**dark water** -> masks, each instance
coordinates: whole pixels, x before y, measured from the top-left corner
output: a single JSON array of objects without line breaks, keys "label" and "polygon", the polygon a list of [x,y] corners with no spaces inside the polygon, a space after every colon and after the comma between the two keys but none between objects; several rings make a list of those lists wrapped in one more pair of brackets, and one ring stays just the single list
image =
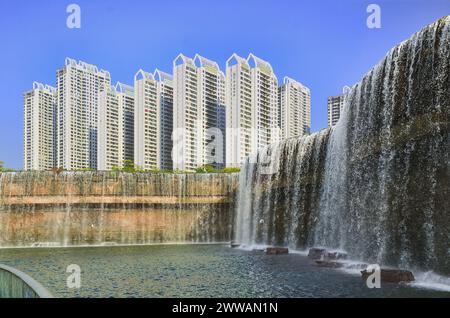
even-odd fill
[{"label": "dark water", "polygon": [[[116,247],[89,247],[45,249],[0,249],[0,262],[17,268],[27,273],[45,286],[57,297],[273,297],[277,298],[292,297],[450,297],[450,293],[402,285],[384,284],[380,290],[368,289],[360,277],[337,270],[316,267],[305,256],[298,254],[275,256],[268,256],[260,252],[252,252],[233,249],[220,245],[156,245],[150,246]],[[71,264],[78,264],[81,268],[81,290],[69,290],[66,286],[66,267]]]}]

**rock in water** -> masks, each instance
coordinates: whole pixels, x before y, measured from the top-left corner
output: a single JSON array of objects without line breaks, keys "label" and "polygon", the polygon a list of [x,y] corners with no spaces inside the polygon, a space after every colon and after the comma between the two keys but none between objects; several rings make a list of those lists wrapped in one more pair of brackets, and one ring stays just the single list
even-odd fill
[{"label": "rock in water", "polygon": [[326,255],[326,259],[331,260],[346,260],[347,258],[347,253],[343,252],[339,252],[335,251],[336,252],[327,252]]},{"label": "rock in water", "polygon": [[313,248],[309,249],[308,257],[313,260],[346,260],[347,258],[347,253],[338,251],[328,251],[324,248]]},{"label": "rock in water", "polygon": [[232,248],[236,248],[240,247],[240,244],[233,241],[230,243],[230,247]]},{"label": "rock in water", "polygon": [[266,255],[276,255],[287,254],[289,253],[289,249],[288,248],[280,247],[268,247],[266,250]]},{"label": "rock in water", "polygon": [[[407,282],[411,282],[415,280],[413,273],[407,270],[397,269],[383,269],[382,267],[381,272],[381,282],[384,283],[394,283]],[[374,272],[368,272],[365,270],[361,271],[361,272],[363,280],[367,280],[367,278]]]},{"label": "rock in water", "polygon": [[326,249],[322,248],[311,248],[310,250],[309,248],[308,258],[315,260],[319,260],[325,258],[326,253],[327,253]]}]

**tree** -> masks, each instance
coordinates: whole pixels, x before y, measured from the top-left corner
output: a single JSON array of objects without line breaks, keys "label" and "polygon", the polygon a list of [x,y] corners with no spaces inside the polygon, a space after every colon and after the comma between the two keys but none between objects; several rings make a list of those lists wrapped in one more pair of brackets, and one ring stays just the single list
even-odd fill
[{"label": "tree", "polygon": [[203,166],[202,166],[198,168],[197,168],[195,172],[198,173],[214,173],[218,171],[211,165],[205,165]]},{"label": "tree", "polygon": [[119,166],[114,166],[112,167],[112,171],[117,172],[127,172],[132,173],[137,172],[141,172],[143,171],[141,167],[135,164],[134,163],[132,160],[125,160],[124,163],[123,168],[117,167]]},{"label": "tree", "polygon": [[132,160],[126,160],[125,159],[124,164],[122,171],[125,172],[136,172],[140,171],[140,169],[137,165],[136,166]]}]

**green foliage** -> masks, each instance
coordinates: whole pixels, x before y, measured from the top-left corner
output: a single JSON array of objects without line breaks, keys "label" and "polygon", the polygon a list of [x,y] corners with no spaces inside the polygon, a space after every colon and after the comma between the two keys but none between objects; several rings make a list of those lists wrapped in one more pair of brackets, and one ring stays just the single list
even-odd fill
[{"label": "green foliage", "polygon": [[124,167],[122,169],[123,172],[130,172],[128,173],[136,172],[140,172],[142,170],[139,166],[135,165],[133,161],[129,160],[125,160],[124,163]]},{"label": "green foliage", "polygon": [[125,172],[130,173],[145,172],[142,168],[135,164],[134,163],[134,162],[130,160],[126,160],[125,159],[123,168],[121,168],[117,166],[113,166],[112,169],[113,172]]},{"label": "green foliage", "polygon": [[[217,169],[210,165],[205,165],[198,168],[194,171],[175,170],[171,170],[155,169],[146,170],[139,166],[135,164],[130,160],[125,160],[123,168],[117,166],[113,166],[109,174],[113,177],[117,177],[120,172],[131,173],[147,173],[181,174],[188,174],[197,173],[201,174],[212,173],[236,173],[240,172],[240,168],[231,168]],[[52,171],[58,174],[64,170],[55,168]],[[75,171],[94,171],[96,170],[90,169],[81,169]]]},{"label": "green foliage", "polygon": [[2,161],[0,161],[0,172],[13,172],[16,170],[12,169],[6,168],[4,166],[4,162]]},{"label": "green foliage", "polygon": [[194,171],[197,173],[215,173],[217,170],[211,165],[205,165],[200,167],[199,167]]},{"label": "green foliage", "polygon": [[195,172],[198,173],[235,173],[240,172],[240,168],[231,168],[217,169],[215,168],[211,165],[207,165],[197,168]]},{"label": "green foliage", "polygon": [[228,167],[230,168],[225,168],[220,172],[225,173],[239,173],[241,170],[241,168],[233,167]]}]

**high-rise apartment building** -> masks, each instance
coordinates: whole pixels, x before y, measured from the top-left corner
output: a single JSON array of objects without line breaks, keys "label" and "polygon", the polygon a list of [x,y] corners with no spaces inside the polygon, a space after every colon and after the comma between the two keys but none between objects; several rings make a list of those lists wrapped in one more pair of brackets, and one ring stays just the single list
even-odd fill
[{"label": "high-rise apartment building", "polygon": [[220,69],[218,64],[197,54],[193,60],[197,68],[198,84],[198,99],[199,107],[198,112],[202,126],[199,132],[199,165],[209,164],[217,168],[223,168],[225,165],[226,128],[225,107],[225,76]]},{"label": "high-rise apartment building", "polygon": [[245,157],[261,148],[280,140],[278,94],[278,81],[270,64],[252,54],[250,54],[246,60],[234,53],[227,62],[226,77],[227,113],[227,166],[232,167],[238,167],[242,164]]},{"label": "high-rise apartment building", "polygon": [[100,93],[99,98],[98,123],[98,144],[97,149],[98,153],[97,157],[98,161],[97,170],[110,170],[115,167],[122,168],[126,162],[133,163],[134,159],[134,91],[133,87],[118,82],[115,87],[111,86]]},{"label": "high-rise apartment building", "polygon": [[199,167],[208,164],[218,167],[224,166],[225,132],[225,78],[217,63],[207,59],[197,54],[193,59],[180,54],[173,62],[174,84],[174,119],[173,123],[174,135],[174,147],[173,151],[174,169],[183,170],[194,170]]},{"label": "high-rise apartment building", "polygon": [[157,83],[157,102],[159,114],[158,116],[159,120],[158,135],[159,146],[158,148],[159,168],[163,170],[172,170],[173,168],[172,152],[173,144],[172,140],[173,124],[173,98],[174,93],[173,84],[173,76],[157,69],[154,73],[154,77]]},{"label": "high-rise apartment building", "polygon": [[226,63],[226,103],[227,107],[226,112],[227,133],[226,140],[226,160],[227,166],[238,167],[252,151],[253,118],[252,111],[252,79],[250,67],[246,59],[241,57],[234,53]]},{"label": "high-rise apartment building", "polygon": [[[123,168],[125,164],[133,162],[142,169],[181,170],[192,171],[202,166],[211,165],[216,168],[239,167],[250,154],[279,140],[310,133],[310,90],[297,81],[287,78],[279,89],[277,78],[270,64],[252,54],[245,58],[233,54],[226,63],[226,77],[217,63],[197,54],[192,59],[181,54],[173,62],[173,76],[157,70],[152,74],[139,70],[135,76],[134,87],[119,83],[113,88],[109,72],[99,69],[93,65],[67,58],[63,67],[57,71],[57,84],[55,89],[39,84],[31,91],[26,93],[24,121],[25,158],[27,169],[47,169],[51,167],[58,167],[68,170],[94,169],[109,170],[115,167]],[[53,157],[39,158],[44,164],[36,164],[34,146],[43,142],[41,137],[38,143],[32,141],[32,130],[37,121],[32,113],[39,109],[39,115],[48,119],[50,115],[48,100],[52,94],[56,94],[52,120],[46,120],[54,126],[44,126],[51,133],[46,133],[46,145],[53,138]],[[43,120],[39,119],[39,129],[43,130],[42,125]]]},{"label": "high-rise apartment building", "polygon": [[256,148],[255,150],[263,148],[272,143],[280,141],[280,131],[278,122],[279,118],[278,111],[278,81],[276,76],[273,71],[272,66],[267,62],[259,58],[252,54],[249,54],[248,61],[251,68],[252,80],[252,104],[254,120],[253,119],[254,125],[257,129],[258,133],[254,135],[254,144]]},{"label": "high-rise apartment building", "polygon": [[99,69],[93,65],[67,58],[64,67],[57,71],[57,165],[67,170],[90,169],[97,169],[98,114],[98,105],[99,93],[107,89],[110,85],[110,76],[109,72]]},{"label": "high-rise apartment building", "polygon": [[157,69],[153,74],[139,70],[135,76],[135,113],[134,117],[135,127],[135,136],[134,153],[136,165],[146,170],[160,169],[167,170],[172,170],[172,138],[173,116],[173,80],[172,76]]},{"label": "high-rise apartment building", "polygon": [[281,138],[284,139],[294,137],[300,137],[310,133],[311,117],[311,101],[310,90],[306,87],[297,81],[285,76],[283,84],[279,89],[279,123],[281,130]]},{"label": "high-rise apartment building", "polygon": [[119,160],[120,160],[120,168],[126,163],[134,163],[134,113],[135,109],[134,94],[134,87],[118,82],[115,87],[118,96],[119,106],[119,111],[121,124],[119,127],[121,148]]},{"label": "high-rise apartment building", "polygon": [[55,121],[56,99],[56,89],[50,86],[35,82],[32,89],[24,94],[24,122],[23,126],[24,132],[24,170],[28,171],[33,170],[49,170],[55,167]]},{"label": "high-rise apartment building", "polygon": [[340,95],[328,97],[328,127],[331,127],[335,125],[339,120],[344,106],[344,102],[346,94],[342,94]]}]

